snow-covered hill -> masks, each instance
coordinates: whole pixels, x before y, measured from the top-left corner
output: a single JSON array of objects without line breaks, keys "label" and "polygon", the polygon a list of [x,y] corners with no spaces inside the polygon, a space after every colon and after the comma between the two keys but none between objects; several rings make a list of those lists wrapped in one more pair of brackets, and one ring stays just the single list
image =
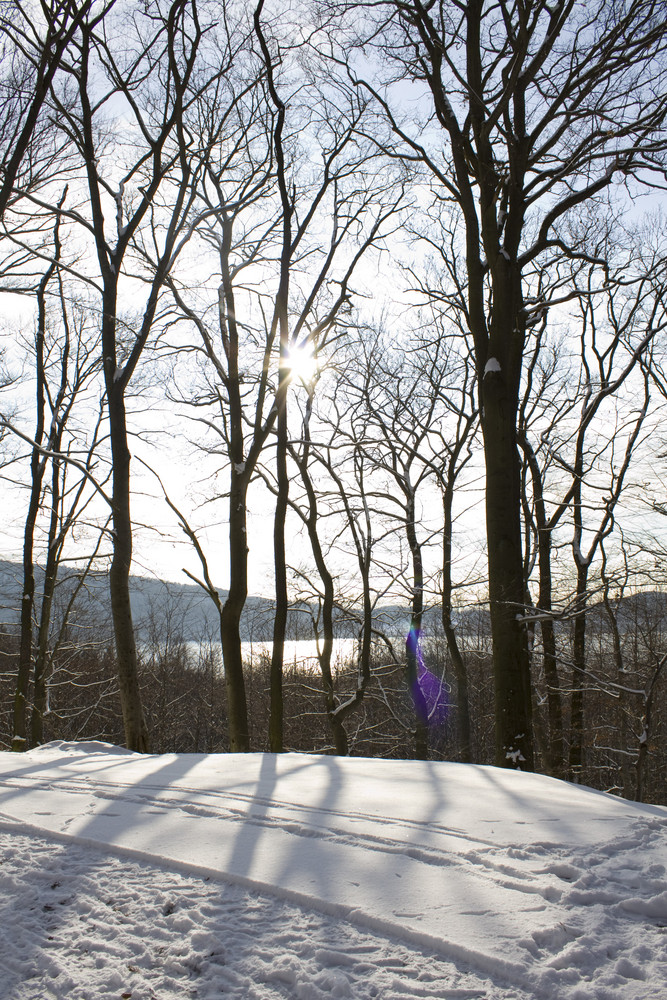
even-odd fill
[{"label": "snow-covered hill", "polygon": [[486,997],[490,1000],[665,1000],[667,996],[667,808],[639,805],[541,776],[467,765],[297,755],[135,755],[107,745],[54,743],[21,756],[0,753],[0,892],[3,944],[0,954],[0,996],[5,1000],[57,1000],[222,998],[322,1000],[328,998]]}]

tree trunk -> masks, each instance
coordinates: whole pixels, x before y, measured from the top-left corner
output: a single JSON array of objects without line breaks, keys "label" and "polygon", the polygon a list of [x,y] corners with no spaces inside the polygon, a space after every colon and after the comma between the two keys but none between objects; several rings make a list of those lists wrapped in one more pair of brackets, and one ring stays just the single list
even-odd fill
[{"label": "tree trunk", "polygon": [[580,782],[584,763],[583,743],[584,727],[584,674],[586,663],[586,633],[588,562],[578,566],[576,604],[576,616],[574,620],[573,649],[573,667],[570,727],[570,740],[568,770],[569,781]]},{"label": "tree trunk", "polygon": [[31,720],[31,738],[33,747],[43,743],[43,721],[47,706],[48,654],[48,643],[51,620],[51,613],[60,559],[61,545],[57,536],[61,495],[60,486],[60,461],[53,458],[51,513],[48,537],[48,549],[42,593],[40,617],[35,658],[33,705]]},{"label": "tree trunk", "polygon": [[271,750],[281,752],[283,748],[283,706],[282,683],[284,645],[287,616],[287,588],[284,532],[288,500],[289,481],[287,474],[287,392],[290,372],[287,366],[289,342],[289,285],[293,250],[292,237],[293,192],[284,157],[283,134],[287,106],[279,96],[274,76],[274,65],[262,30],[261,21],[264,0],[259,0],[254,13],[255,30],[264,58],[267,74],[268,89],[276,112],[273,135],[276,175],[282,209],[282,245],[280,263],[280,275],[272,323],[272,338],[277,327],[279,331],[280,353],[279,379],[275,405],[277,409],[277,483],[278,491],[274,525],[274,546],[276,603],[270,676],[270,716],[269,733]]},{"label": "tree trunk", "polygon": [[126,746],[131,750],[145,753],[149,752],[149,739],[142,708],[138,676],[138,661],[131,608],[129,582],[132,554],[132,528],[130,510],[130,452],[128,446],[124,395],[120,383],[115,383],[105,353],[105,366],[113,472],[112,493],[113,553],[109,576],[111,607],[116,649],[120,699],[124,725]]},{"label": "tree trunk", "polygon": [[604,588],[603,595],[603,601],[612,638],[614,660],[616,668],[616,682],[619,686],[619,696],[617,709],[620,756],[619,768],[621,773],[622,796],[627,799],[632,799],[634,794],[632,770],[628,752],[629,744],[629,732],[627,710],[626,706],[627,694],[621,690],[628,685],[629,680],[624,661],[621,638],[617,617],[610,598],[610,581],[606,574],[606,553],[603,545],[601,546],[603,563],[601,573]]},{"label": "tree trunk", "polygon": [[13,727],[12,750],[16,752],[26,751],[27,747],[27,715],[33,643],[32,638],[35,583],[34,576],[33,547],[34,541],[34,528],[39,506],[39,491],[35,490],[34,478],[31,489],[31,496],[24,534],[23,563],[23,575],[20,624],[19,660],[13,710]]},{"label": "tree trunk", "polygon": [[248,553],[246,520],[247,516],[247,473],[232,467],[229,518],[230,588],[220,616],[220,631],[227,697],[230,752],[247,752],[249,748],[248,714],[243,669],[240,620],[247,596],[247,563]]},{"label": "tree trunk", "polygon": [[552,569],[551,565],[552,529],[547,520],[542,477],[535,454],[525,434],[521,433],[521,443],[531,474],[535,517],[537,528],[539,585],[538,603],[543,652],[543,666],[547,691],[547,705],[549,725],[546,759],[549,773],[555,777],[563,778],[565,773],[565,756],[563,715],[554,624],[552,614]]},{"label": "tree trunk", "polygon": [[[35,529],[41,502],[42,485],[47,461],[39,451],[43,440],[45,425],[45,400],[46,378],[44,362],[46,327],[46,289],[54,268],[53,264],[41,279],[37,295],[38,315],[35,342],[36,388],[36,412],[35,445],[32,449],[30,467],[31,476],[29,501],[24,530],[23,553],[23,573],[20,624],[19,660],[13,710],[13,728],[12,751],[20,752],[27,749],[27,720],[28,700],[33,649],[33,627],[35,580],[34,575],[34,545]],[[56,256],[59,256],[58,227],[56,223]]]},{"label": "tree trunk", "polygon": [[326,563],[318,531],[318,511],[317,496],[308,467],[310,451],[310,419],[314,390],[314,386],[307,400],[306,415],[303,424],[304,449],[300,457],[294,455],[308,499],[308,514],[305,522],[315,562],[323,586],[322,609],[322,644],[318,651],[318,660],[323,682],[326,713],[331,727],[336,755],[345,756],[349,755],[349,744],[344,724],[337,711],[337,703],[331,669],[334,638],[334,626],[333,619],[335,592],[334,581]]},{"label": "tree trunk", "polygon": [[[287,467],[287,448],[288,440],[286,387],[279,387],[278,392],[279,407],[277,419],[276,459],[277,493],[274,521],[275,610],[273,629],[273,639],[270,672],[270,701],[269,744],[272,752],[279,753],[283,751],[283,670],[284,648],[288,610],[287,579],[285,543],[285,527],[288,502],[289,482]],[[280,380],[284,382],[288,376],[285,367],[281,365]]]},{"label": "tree trunk", "polygon": [[520,468],[516,440],[517,395],[507,384],[507,374],[489,365],[482,382],[484,450],[486,469],[486,515],[489,575],[489,593],[495,686],[496,762],[497,766],[534,770],[530,668],[525,629],[521,621],[525,596],[520,518]]},{"label": "tree trunk", "polygon": [[468,678],[465,664],[460,650],[456,633],[452,620],[452,514],[454,494],[454,478],[449,477],[443,493],[444,526],[443,535],[442,615],[442,623],[447,645],[455,676],[457,689],[457,716],[459,736],[459,752],[461,761],[468,763],[473,762],[471,731]]},{"label": "tree trunk", "polygon": [[639,750],[636,765],[636,784],[635,801],[642,802],[644,799],[648,775],[649,740],[651,733],[651,716],[654,696],[660,676],[667,661],[667,654],[658,661],[645,691],[644,700],[644,712],[642,720],[642,731],[639,742]]},{"label": "tree trunk", "polygon": [[422,554],[416,531],[415,516],[415,491],[408,488],[406,495],[406,530],[408,542],[411,551],[413,568],[413,595],[411,605],[411,618],[410,631],[406,640],[406,670],[408,687],[412,697],[415,711],[415,759],[427,761],[429,752],[428,729],[428,706],[420,682],[420,674],[422,667],[420,645],[423,615],[423,593],[424,587]]}]

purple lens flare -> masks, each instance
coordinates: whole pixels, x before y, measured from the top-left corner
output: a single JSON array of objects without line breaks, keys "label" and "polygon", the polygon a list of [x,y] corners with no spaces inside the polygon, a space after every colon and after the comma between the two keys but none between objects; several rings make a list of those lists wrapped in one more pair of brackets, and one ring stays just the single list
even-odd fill
[{"label": "purple lens flare", "polygon": [[449,706],[447,698],[447,687],[444,681],[439,678],[427,668],[424,662],[420,639],[420,630],[412,626],[406,638],[406,647],[408,654],[414,656],[417,664],[417,677],[413,684],[418,686],[421,697],[416,697],[413,689],[413,700],[421,715],[425,707],[426,715],[421,721],[426,722],[430,728],[441,728],[446,721],[449,710]]}]

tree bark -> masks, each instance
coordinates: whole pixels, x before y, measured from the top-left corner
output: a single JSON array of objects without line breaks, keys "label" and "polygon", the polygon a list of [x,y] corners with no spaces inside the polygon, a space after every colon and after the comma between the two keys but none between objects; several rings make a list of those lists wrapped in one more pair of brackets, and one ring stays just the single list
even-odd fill
[{"label": "tree bark", "polygon": [[294,211],[283,146],[283,132],[287,107],[278,93],[274,73],[274,64],[261,25],[264,0],[259,0],[254,13],[255,30],[265,62],[269,93],[276,112],[273,134],[273,150],[276,162],[276,174],[282,210],[282,240],[279,282],[272,323],[272,340],[276,326],[279,330],[280,357],[279,378],[276,396],[277,424],[276,459],[277,469],[277,497],[274,521],[275,612],[270,677],[270,714],[269,731],[270,747],[273,752],[283,752],[283,696],[282,691],[284,647],[288,607],[285,543],[285,527],[289,495],[289,480],[287,470],[288,429],[287,424],[287,391],[290,379],[288,365],[289,329],[289,297],[290,273],[293,251],[291,219]]},{"label": "tree bark", "polygon": [[516,420],[518,408],[517,390],[508,383],[500,361],[501,371],[487,369],[482,381],[482,420],[486,475],[486,517],[489,573],[489,594],[495,685],[496,762],[498,766],[534,770],[530,666],[525,628],[521,622],[525,595],[521,533],[520,467],[516,439]]},{"label": "tree bark", "polygon": [[34,563],[34,536],[36,520],[39,510],[40,487],[35,477],[35,464],[33,461],[33,473],[30,499],[24,532],[23,555],[23,574],[20,621],[19,661],[14,699],[12,750],[18,752],[27,750],[27,716],[29,697],[30,674],[32,665],[34,596],[35,590]]}]

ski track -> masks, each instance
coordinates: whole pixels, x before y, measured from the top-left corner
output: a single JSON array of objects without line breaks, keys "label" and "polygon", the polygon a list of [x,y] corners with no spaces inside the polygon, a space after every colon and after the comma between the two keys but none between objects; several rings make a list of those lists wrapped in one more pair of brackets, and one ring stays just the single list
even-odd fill
[{"label": "ski track", "polygon": [[[604,891],[595,888],[595,874],[586,869],[625,852],[650,849],[662,833],[667,860],[667,823],[658,819],[636,824],[632,835],[625,833],[598,848],[592,856],[585,851],[577,867],[577,852],[575,847],[563,863],[540,868],[541,855],[553,853],[554,845],[537,843],[528,848],[498,847],[497,842],[473,838],[463,832],[434,822],[414,821],[406,818],[382,820],[383,835],[348,829],[342,823],[357,820],[366,825],[377,821],[372,814],[273,801],[245,794],[178,787],[177,793],[166,793],[161,785],[144,785],[138,793],[132,783],[106,782],[96,779],[93,789],[88,781],[58,780],[58,792],[84,795],[107,801],[131,802],[155,814],[179,810],[187,816],[221,819],[241,824],[275,829],[309,839],[314,838],[387,854],[399,854],[421,863],[438,867],[462,867],[474,871],[475,875],[523,893],[540,895],[548,901],[577,905],[623,903],[626,910],[633,911],[633,901],[627,899],[628,872],[634,872],[637,862],[630,862],[622,880],[616,879],[617,859],[604,874],[605,885],[618,883],[618,890]],[[648,896],[646,903],[656,918],[667,920],[667,876],[665,866],[659,864],[652,867],[658,878],[647,877],[642,871],[634,875],[637,888]],[[53,789],[54,782],[22,776],[19,780],[0,780],[0,786]],[[649,914],[639,898],[635,903],[635,912]],[[320,823],[309,822],[303,817],[320,817]],[[438,840],[444,841],[446,847],[438,847]],[[93,806],[83,812],[94,814]],[[572,885],[564,892],[563,883]],[[337,818],[341,826],[332,825]]]},{"label": "ski track", "polygon": [[[541,889],[525,883],[531,876],[515,865],[498,864],[481,852],[495,850],[496,845],[491,840],[481,840],[440,824],[406,819],[387,819],[382,822],[383,836],[332,825],[332,821],[358,821],[366,825],[378,822],[374,815],[281,802],[277,803],[241,793],[204,792],[200,789],[178,788],[178,794],[165,794],[162,787],[143,785],[141,793],[133,789],[133,785],[99,781],[93,791],[88,783],[66,780],[57,782],[58,792],[89,796],[108,801],[131,802],[154,814],[171,813],[176,809],[189,816],[222,819],[247,826],[263,827],[269,830],[277,829],[290,834],[388,854],[398,854],[427,865],[475,867],[478,878],[487,868],[489,879],[497,885],[499,872],[509,878],[508,886],[529,893],[541,893]],[[13,781],[0,781],[0,785],[52,790],[55,783],[29,778]],[[439,848],[433,838],[454,842],[449,849]],[[561,892],[546,888],[546,898],[557,899]],[[308,822],[305,817],[320,817],[320,823]],[[92,816],[95,809],[89,808],[87,812]],[[428,843],[419,843],[420,837]]]}]

